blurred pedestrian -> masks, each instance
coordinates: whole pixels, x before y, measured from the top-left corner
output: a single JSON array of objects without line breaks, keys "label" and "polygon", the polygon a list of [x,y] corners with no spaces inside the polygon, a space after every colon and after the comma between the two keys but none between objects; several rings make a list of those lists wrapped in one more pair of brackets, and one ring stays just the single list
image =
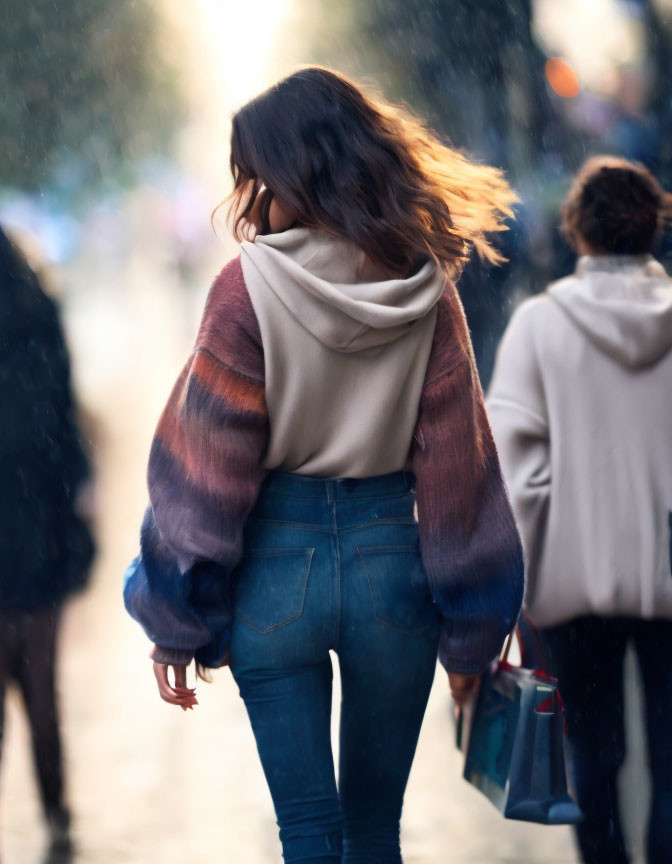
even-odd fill
[{"label": "blurred pedestrian", "polygon": [[70,816],[64,793],[63,764],[58,718],[55,673],[59,625],[64,601],[69,594],[84,586],[95,550],[87,522],[76,512],[90,475],[75,421],[68,356],[55,304],[42,290],[37,278],[18,249],[0,228],[0,404],[3,416],[0,431],[0,745],[3,737],[3,709],[6,686],[14,681],[21,691],[31,731],[34,758],[45,815],[53,848],[68,848]]},{"label": "blurred pedestrian", "polygon": [[[128,570],[125,604],[154,642],[155,672],[163,699],[186,709],[196,703],[185,670],[193,657],[206,667],[229,663],[249,715],[275,806],[286,862],[400,861],[399,826],[403,797],[439,653],[459,703],[472,693],[517,617],[522,597],[522,551],[492,442],[464,315],[453,282],[473,246],[490,261],[500,260],[486,237],[509,217],[514,196],[498,170],[471,163],[439,142],[413,117],[375,100],[338,74],[314,67],[291,75],[242,108],[233,119],[231,162],[235,184],[231,215],[243,251],[214,281],[195,348],[159,422],[149,464],[150,506],[142,529],[141,556]],[[337,790],[330,736],[332,649],[339,657],[342,685],[339,786]],[[175,687],[168,683],[168,665],[174,667]]]},{"label": "blurred pedestrian", "polygon": [[523,303],[514,315],[501,344],[488,400],[491,422],[522,535],[528,563],[526,606],[542,633],[550,671],[558,677],[566,708],[576,793],[585,818],[576,831],[584,862],[618,863],[628,861],[618,808],[617,775],[624,758],[623,667],[625,647],[630,642],[637,653],[644,686],[649,759],[653,793],[648,833],[649,864],[668,864],[672,859],[672,584],[672,281],[651,254],[657,239],[672,216],[672,198],[643,166],[620,159],[599,156],[588,161],[579,173],[563,206],[562,229],[580,257],[574,274],[549,286],[546,292]]}]

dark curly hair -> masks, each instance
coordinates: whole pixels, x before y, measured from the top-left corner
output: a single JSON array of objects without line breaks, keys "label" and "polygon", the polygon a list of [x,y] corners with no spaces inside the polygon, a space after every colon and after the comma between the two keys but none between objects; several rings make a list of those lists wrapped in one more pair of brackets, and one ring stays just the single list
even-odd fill
[{"label": "dark curly hair", "polygon": [[443,143],[405,108],[393,106],[367,93],[342,75],[321,67],[308,67],[285,78],[241,108],[233,117],[230,161],[234,184],[229,211],[237,239],[245,238],[252,209],[260,214],[263,232],[268,226],[268,212],[272,196],[302,223],[353,241],[390,272],[408,272],[430,257],[451,276],[457,276],[473,248],[484,259],[495,264],[504,260],[486,235],[506,229],[516,197],[499,169],[474,163]]},{"label": "dark curly hair", "polygon": [[665,191],[649,170],[637,163],[611,156],[597,156],[586,161],[575,178],[562,209],[561,230],[571,246],[578,252],[581,241],[597,254],[626,254],[633,255],[650,253],[654,247],[659,233],[666,229],[672,220],[672,195]]}]

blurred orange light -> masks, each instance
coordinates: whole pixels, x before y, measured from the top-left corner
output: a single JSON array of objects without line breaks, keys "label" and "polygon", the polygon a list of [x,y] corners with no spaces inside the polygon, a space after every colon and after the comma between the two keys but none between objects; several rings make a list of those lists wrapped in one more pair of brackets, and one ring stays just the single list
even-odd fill
[{"label": "blurred orange light", "polygon": [[564,98],[573,98],[577,96],[580,90],[580,82],[577,74],[570,64],[562,58],[555,57],[547,60],[545,64],[545,76],[550,86],[556,94]]}]

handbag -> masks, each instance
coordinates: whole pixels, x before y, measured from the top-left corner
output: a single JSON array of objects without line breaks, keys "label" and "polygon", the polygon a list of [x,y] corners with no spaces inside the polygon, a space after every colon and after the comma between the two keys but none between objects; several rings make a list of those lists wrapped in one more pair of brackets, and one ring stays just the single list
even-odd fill
[{"label": "handbag", "polygon": [[[561,697],[556,680],[539,669],[517,667],[507,662],[513,636],[513,631],[508,638],[502,659],[494,662],[484,675],[478,695],[473,704],[460,711],[457,730],[457,745],[465,754],[464,778],[487,797],[507,819],[554,825],[574,824],[581,819],[581,812],[568,793],[564,754],[565,732]],[[525,636],[518,632],[522,658],[525,663]]]}]

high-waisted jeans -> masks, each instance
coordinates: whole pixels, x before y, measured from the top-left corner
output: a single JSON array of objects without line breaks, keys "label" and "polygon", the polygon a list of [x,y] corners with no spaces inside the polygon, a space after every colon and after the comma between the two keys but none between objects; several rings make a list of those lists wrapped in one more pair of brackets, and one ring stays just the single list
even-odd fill
[{"label": "high-waisted jeans", "polygon": [[[248,712],[279,823],[284,862],[368,864],[400,864],[399,824],[404,794],[436,666],[439,621],[421,563],[411,475],[401,473],[362,480],[327,480],[274,473],[268,477],[246,529],[245,553],[237,574],[230,665]],[[338,789],[336,783],[330,733],[332,673],[331,650],[338,655],[342,685]]]}]

